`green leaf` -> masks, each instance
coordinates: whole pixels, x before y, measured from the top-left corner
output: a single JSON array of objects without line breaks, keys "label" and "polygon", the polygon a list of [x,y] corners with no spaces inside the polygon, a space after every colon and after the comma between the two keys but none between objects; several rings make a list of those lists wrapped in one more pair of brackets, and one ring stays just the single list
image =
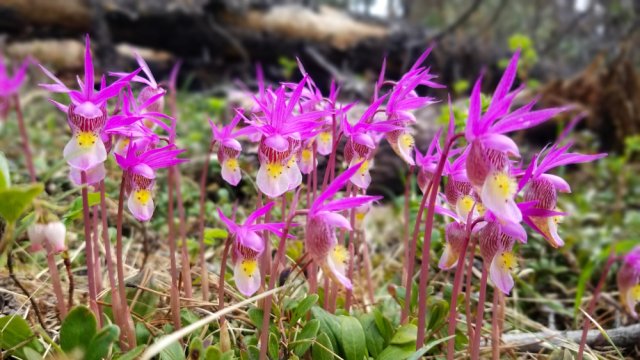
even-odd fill
[{"label": "green leaf", "polygon": [[362,360],[367,355],[366,348],[366,343],[364,331],[360,323],[356,318],[348,316],[339,316],[341,333],[340,337],[338,339],[344,354],[346,360]]},{"label": "green leaf", "polygon": [[331,342],[333,349],[338,349],[337,339],[341,334],[340,326],[340,322],[338,318],[334,315],[317,306],[313,306],[311,310],[314,318],[320,320],[320,328],[323,333],[327,334]]},{"label": "green leaf", "polygon": [[11,223],[15,223],[27,209],[31,205],[33,201],[44,189],[43,185],[39,183],[34,184],[16,186],[0,190],[0,211],[0,217]]},{"label": "green leaf", "polygon": [[117,341],[120,333],[120,331],[118,327],[114,325],[107,325],[97,333],[95,335],[89,344],[88,348],[90,350],[84,360],[100,360],[107,357],[109,353],[114,342]]},{"label": "green leaf", "polygon": [[139,358],[146,348],[146,345],[140,345],[135,348],[129,351],[118,358],[118,360],[134,360]]},{"label": "green leaf", "polygon": [[449,303],[446,301],[441,299],[439,300],[435,300],[431,306],[429,310],[427,329],[431,330],[435,329],[439,326],[445,321],[448,314],[449,308]]},{"label": "green leaf", "polygon": [[384,349],[384,350],[376,360],[402,360],[406,359],[412,355],[415,351],[415,343],[408,343],[410,344],[398,345],[391,345]]},{"label": "green leaf", "polygon": [[4,153],[0,151],[0,190],[2,190],[11,187],[11,182],[10,173],[9,169],[8,162]]},{"label": "green leaf", "polygon": [[429,342],[427,345],[417,351],[408,358],[408,360],[418,360],[420,359],[435,346],[441,343],[443,343],[454,337],[455,337],[455,335],[451,335],[446,337]]},{"label": "green leaf", "polygon": [[263,317],[264,311],[261,309],[253,307],[248,310],[248,315],[251,321],[254,325],[254,326],[259,329],[262,327]]},{"label": "green leaf", "polygon": [[271,359],[278,359],[279,357],[279,342],[277,337],[274,333],[270,333],[269,335],[268,350],[269,355]]},{"label": "green leaf", "polygon": [[91,310],[84,306],[77,306],[72,309],[62,323],[60,331],[60,345],[63,351],[67,354],[71,354],[79,350],[81,356],[87,353],[88,347],[90,343],[97,331],[97,322],[95,317]]},{"label": "green leaf", "polygon": [[303,328],[299,334],[296,339],[296,344],[294,348],[294,353],[299,357],[303,356],[313,343],[313,340],[317,334],[320,327],[320,320],[314,319],[308,322]]},{"label": "green leaf", "polygon": [[25,360],[42,360],[43,358],[41,354],[31,348],[25,347],[23,347],[22,350],[23,351]]},{"label": "green leaf", "polygon": [[215,244],[215,240],[225,239],[228,237],[228,233],[226,230],[219,228],[205,228],[204,233],[204,243],[207,245],[213,245]]},{"label": "green leaf", "polygon": [[[68,210],[62,217],[62,219],[65,224],[69,224],[73,220],[80,219],[83,214],[83,208],[82,197],[78,196],[70,205]],[[88,202],[90,207],[100,204],[100,193],[96,192],[88,192]]]},{"label": "green leaf", "polygon": [[201,339],[197,337],[194,337],[191,342],[189,346],[189,353],[188,358],[191,360],[198,360],[204,357],[204,349],[203,344]]},{"label": "green leaf", "polygon": [[21,357],[26,357],[24,350],[26,347],[32,349],[39,353],[43,353],[44,349],[41,343],[36,340],[34,334],[31,330],[29,325],[24,319],[17,315],[10,316],[5,316],[0,318],[0,349],[13,349],[11,353],[15,354]]},{"label": "green leaf", "polygon": [[370,356],[375,358],[381,353],[387,344],[384,338],[381,334],[377,327],[374,314],[370,313],[362,316],[359,319],[364,330],[366,341],[367,349]]},{"label": "green leaf", "polygon": [[376,308],[373,312],[374,317],[377,329],[385,340],[385,347],[389,342],[393,335],[393,327],[390,321],[384,316],[380,310]]},{"label": "green leaf", "polygon": [[223,355],[221,351],[217,345],[213,346],[211,346],[207,347],[207,348],[204,355],[204,359],[207,360],[221,360]]},{"label": "green leaf", "polygon": [[159,355],[159,360],[184,360],[186,359],[184,351],[179,342],[173,342],[168,346],[161,351]]},{"label": "green leaf", "polygon": [[300,319],[307,314],[307,313],[317,302],[320,297],[316,294],[311,294],[303,299],[297,306],[293,312],[290,323],[294,324]]},{"label": "green leaf", "polygon": [[331,341],[329,337],[326,333],[322,332],[317,336],[316,341],[312,346],[312,359],[317,360],[331,360],[335,359],[333,354],[334,350]]},{"label": "green leaf", "polygon": [[389,343],[396,345],[401,345],[413,342],[415,344],[417,336],[417,327],[413,324],[406,324],[398,329]]}]

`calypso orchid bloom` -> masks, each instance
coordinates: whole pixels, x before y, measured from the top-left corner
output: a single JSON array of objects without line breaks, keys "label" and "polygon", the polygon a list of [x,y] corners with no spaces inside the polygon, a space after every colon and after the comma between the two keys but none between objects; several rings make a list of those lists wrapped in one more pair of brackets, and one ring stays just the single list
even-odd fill
[{"label": "calypso orchid bloom", "polygon": [[[431,69],[420,66],[432,50],[431,46],[423,53],[412,67],[400,80],[395,83],[387,102],[385,112],[388,120],[394,121],[401,129],[391,131],[386,133],[386,137],[394,152],[406,162],[410,166],[415,165],[412,153],[416,142],[407,127],[417,122],[412,112],[417,109],[425,107],[436,102],[434,98],[426,96],[422,97],[417,94],[416,89],[418,86],[422,85],[434,88],[443,88],[445,87],[432,81],[436,76],[428,72]],[[384,66],[376,85],[379,87],[384,83]]]},{"label": "calypso orchid bloom", "polygon": [[224,180],[235,187],[241,180],[241,172],[238,160],[238,156],[242,150],[242,146],[236,138],[249,132],[252,129],[248,128],[239,130],[235,130],[242,116],[236,113],[230,124],[219,128],[209,119],[213,135],[213,140],[218,143],[218,149],[217,156],[222,169],[221,174]]},{"label": "calypso orchid bloom", "polygon": [[[535,208],[546,210],[557,210],[557,192],[571,192],[569,185],[563,178],[555,175],[545,173],[554,168],[565,165],[589,162],[597,160],[606,156],[606,154],[601,154],[587,155],[567,152],[572,144],[570,143],[561,147],[555,145],[551,147],[542,160],[538,161],[539,157],[534,157],[531,163],[520,180],[519,185],[519,189],[524,189],[524,201],[529,202],[535,202]],[[537,231],[555,248],[563,246],[564,242],[558,234],[558,223],[561,221],[562,215],[544,217],[536,216],[525,216],[525,222]]]},{"label": "calypso orchid bloom", "polygon": [[350,180],[352,184],[362,189],[367,189],[371,182],[370,169],[373,156],[378,144],[378,135],[400,129],[393,121],[382,121],[370,123],[378,109],[387,96],[385,95],[372,103],[355,124],[351,125],[345,114],[342,119],[342,129],[347,138],[344,150],[344,156],[350,169],[357,164],[362,164],[359,168],[358,172],[354,173]]},{"label": "calypso orchid bloom", "polygon": [[241,225],[235,223],[224,215],[220,209],[218,211],[219,216],[226,226],[233,242],[233,251],[232,256],[234,264],[234,278],[236,286],[241,293],[247,297],[253,295],[259,288],[262,280],[261,277],[258,258],[263,252],[265,248],[265,241],[261,233],[264,229],[278,236],[283,236],[282,230],[285,226],[285,223],[265,223],[255,224],[256,220],[268,213],[275,204],[274,202],[270,202],[249,215]]},{"label": "calypso orchid bloom", "polygon": [[517,265],[517,259],[512,250],[516,239],[508,234],[500,222],[494,221],[489,221],[480,229],[475,233],[478,238],[478,243],[485,266],[489,265],[489,274],[490,278],[496,287],[505,294],[509,294],[514,285],[512,274],[516,269]]},{"label": "calypso orchid bloom", "polygon": [[[146,76],[147,78],[135,75],[131,80],[132,81],[144,84],[145,86],[139,93],[137,101],[141,104],[139,112],[148,114],[149,118],[144,120],[145,126],[152,128],[159,123],[153,119],[160,117],[167,117],[163,114],[164,104],[164,95],[166,94],[166,90],[157,83],[146,62],[138,53],[135,53],[135,57],[138,64]],[[129,74],[118,72],[113,72],[109,75],[121,77],[125,77]]]},{"label": "calypso orchid bloom", "polygon": [[294,156],[301,141],[300,134],[311,130],[319,126],[318,119],[327,114],[327,111],[311,111],[294,115],[307,79],[306,75],[289,95],[286,91],[287,87],[283,84],[274,92],[266,92],[262,99],[256,99],[263,116],[255,120],[245,119],[252,129],[262,134],[258,152],[260,164],[256,182],[261,192],[272,198],[277,197],[300,184],[302,177]]},{"label": "calypso orchid bloom", "polygon": [[315,262],[322,268],[325,275],[341,283],[348,289],[352,289],[352,283],[345,275],[348,259],[348,255],[344,246],[338,243],[335,232],[336,227],[352,231],[351,222],[337,212],[359,207],[380,199],[380,196],[365,196],[349,197],[336,200],[331,200],[340,189],[344,187],[349,180],[364,165],[361,163],[351,167],[335,178],[322,194],[318,196],[309,209],[306,229],[305,248]]},{"label": "calypso orchid bloom", "polygon": [[519,52],[515,52],[494,93],[490,104],[483,115],[480,91],[482,76],[476,81],[471,94],[468,119],[465,131],[465,136],[470,146],[466,164],[468,177],[486,208],[491,210],[501,221],[507,221],[515,223],[522,221],[522,215],[514,199],[518,189],[509,156],[519,157],[519,151],[515,142],[504,134],[510,132],[529,128],[548,120],[566,108],[553,108],[535,111],[531,111],[537,100],[509,113],[512,102],[521,89],[509,93],[516,76]]},{"label": "calypso orchid bloom", "polygon": [[637,246],[623,258],[623,263],[617,275],[617,282],[620,294],[621,303],[634,318],[638,318],[638,314],[635,310],[636,305],[640,300],[640,246]]},{"label": "calypso orchid bloom", "polygon": [[155,183],[156,173],[157,169],[170,167],[187,161],[188,160],[176,157],[186,151],[182,149],[176,149],[172,144],[161,148],[146,150],[141,149],[135,144],[131,143],[125,156],[115,154],[117,162],[124,172],[125,188],[125,193],[129,195],[127,204],[129,209],[136,219],[140,221],[148,221],[152,216],[155,208],[153,198],[153,188]]},{"label": "calypso orchid bloom", "polygon": [[41,65],[39,66],[47,76],[54,81],[54,84],[40,84],[40,86],[51,92],[68,93],[72,103],[68,106],[50,100],[59,109],[67,113],[69,123],[73,136],[64,149],[64,157],[70,166],[81,171],[87,171],[101,164],[106,160],[107,152],[101,136],[102,131],[107,121],[106,103],[108,99],[115,97],[126,84],[137,74],[139,70],[119,79],[108,87],[103,80],[100,91],[94,92],[94,70],[91,53],[89,36],[87,34],[85,48],[84,80],[78,79],[80,90],[71,90],[67,87],[54,75]]},{"label": "calypso orchid bloom", "polygon": [[26,71],[30,63],[30,59],[25,59],[20,66],[15,68],[12,76],[9,75],[2,55],[0,53],[0,120],[5,120],[11,105],[11,96],[18,93],[19,90],[26,78]]}]

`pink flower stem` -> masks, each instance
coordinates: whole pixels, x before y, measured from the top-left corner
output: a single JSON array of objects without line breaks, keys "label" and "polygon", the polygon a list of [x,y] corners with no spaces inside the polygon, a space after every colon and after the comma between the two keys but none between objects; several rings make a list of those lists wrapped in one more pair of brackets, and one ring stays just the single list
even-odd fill
[{"label": "pink flower stem", "polygon": [[81,192],[83,206],[83,210],[85,245],[86,251],[85,251],[87,274],[89,297],[89,306],[94,313],[98,321],[98,327],[101,328],[102,321],[97,302],[94,268],[94,258],[93,243],[91,235],[91,221],[88,198],[87,178],[86,171],[81,171],[81,179],[83,186]]},{"label": "pink flower stem", "polygon": [[[410,201],[411,181],[411,177],[413,173],[413,166],[409,166],[409,172],[405,180],[404,205],[404,221],[405,219],[403,237],[404,256],[403,258],[406,264],[407,263],[412,260],[409,257],[409,239],[410,217],[410,209],[409,205]],[[410,282],[409,276],[407,271],[407,267],[404,267],[403,272],[403,279],[405,284],[409,284]]]},{"label": "pink flower stem", "polygon": [[487,284],[488,278],[488,265],[483,264],[481,280],[480,285],[480,290],[478,304],[476,312],[476,320],[474,336],[471,345],[471,359],[479,359],[480,345],[480,341],[482,330],[483,321],[484,315],[484,309],[486,297]]},{"label": "pink flower stem", "polygon": [[168,227],[168,238],[170,253],[171,290],[170,299],[171,313],[175,330],[180,329],[181,328],[181,324],[179,308],[180,305],[177,263],[176,250],[177,246],[175,236],[174,210],[173,203],[173,183],[174,179],[173,172],[170,167],[168,174],[168,211],[167,215]]},{"label": "pink flower stem", "polygon": [[[349,257],[348,263],[347,274],[348,279],[350,280],[352,284],[354,283],[353,279],[354,267],[354,258],[355,254],[354,247],[355,211],[353,208],[350,211],[350,223],[351,229],[348,233],[347,240],[347,245]],[[346,289],[345,309],[348,313],[352,304],[353,293],[353,289]],[[349,182],[348,187],[347,197],[355,197],[358,189]]]},{"label": "pink flower stem", "polygon": [[[615,252],[612,247],[608,258],[598,282],[594,291],[591,299],[587,308],[587,314],[591,315],[594,311],[601,291],[604,286],[609,271],[611,266],[615,262],[616,258]],[[582,332],[581,339],[577,356],[577,360],[582,360],[587,337],[588,331],[591,325],[590,319],[585,315],[584,319]]]},{"label": "pink flower stem", "polygon": [[330,286],[330,282],[329,277],[325,274],[323,273],[323,293],[324,298],[323,303],[323,307],[326,311],[330,311],[329,310]]},{"label": "pink flower stem", "polygon": [[[225,283],[225,277],[227,264],[228,254],[233,240],[229,237],[225,243],[221,260],[221,266],[219,275],[218,294],[218,311],[224,309]],[[221,316],[219,321],[220,327],[224,323],[225,317]]]},{"label": "pink flower stem", "polygon": [[[117,286],[113,261],[111,251],[111,245],[108,233],[108,214],[106,206],[105,184],[103,179],[99,185],[100,191],[100,209],[102,221],[102,239],[105,252],[107,270],[111,291],[112,311],[118,325],[124,329],[123,324],[126,324],[122,319],[121,303],[119,290]],[[126,336],[123,330],[122,339]]]},{"label": "pink flower stem", "polygon": [[[460,256],[457,261],[451,298],[450,302],[448,322],[448,336],[451,336],[447,343],[447,360],[453,360],[455,353],[455,341],[454,337],[457,323],[457,304],[458,296],[462,283],[462,279],[464,271],[464,256]],[[471,236],[472,231],[475,225],[485,220],[482,217],[477,219],[472,224],[469,220],[467,221],[466,236],[460,254],[467,254],[467,250]],[[470,211],[469,219],[470,218],[473,211]],[[471,321],[469,317],[466,321]]]},{"label": "pink flower stem", "polygon": [[473,338],[474,329],[473,328],[471,312],[471,284],[473,276],[473,268],[475,256],[476,238],[474,236],[471,240],[468,262],[467,263],[466,281],[465,286],[465,306],[466,318],[468,334],[468,339]]},{"label": "pink flower stem", "polygon": [[492,317],[492,333],[491,337],[492,351],[492,360],[500,360],[500,348],[501,326],[500,312],[499,309],[501,306],[501,297],[503,296],[502,292],[498,290],[493,292]]},{"label": "pink flower stem", "polygon": [[[93,205],[92,210],[92,238],[94,254],[93,258],[94,260],[94,270],[96,289],[96,294],[100,294],[102,291],[102,271],[100,261],[100,253],[98,237],[99,237],[98,228],[98,207]],[[102,304],[98,303],[98,308],[103,317],[104,316],[101,305]]]},{"label": "pink flower stem", "polygon": [[372,268],[369,251],[368,244],[365,237],[363,232],[360,232],[359,235],[362,246],[363,259],[365,271],[366,275],[367,287],[369,298],[371,304],[375,304],[375,300],[373,283],[372,278]]},{"label": "pink flower stem", "polygon": [[67,312],[67,308],[64,297],[60,278],[57,266],[55,260],[51,245],[50,245],[48,240],[44,242],[47,253],[47,261],[50,274],[51,281],[56,298],[58,310],[60,314],[60,318],[63,319],[66,317]]},{"label": "pink flower stem", "polygon": [[200,182],[199,214],[198,221],[199,245],[199,257],[201,272],[201,285],[203,300],[206,302],[209,298],[209,286],[207,266],[205,256],[205,252],[206,250],[204,241],[205,213],[206,187],[206,183],[208,172],[210,159],[215,145],[215,140],[213,140],[210,145],[207,155],[204,162]]},{"label": "pink flower stem", "polygon": [[35,169],[33,162],[29,139],[25,124],[23,115],[18,94],[15,94],[13,97],[20,135],[22,139],[22,145],[24,153],[25,160],[30,177],[31,182],[36,182],[37,180]]},{"label": "pink flower stem", "polygon": [[[282,217],[284,221],[286,218],[286,224],[282,232],[276,252],[274,261],[271,268],[268,286],[268,291],[274,289],[276,281],[279,278],[278,273],[278,269],[283,261],[286,250],[286,240],[289,233],[292,221],[296,213],[297,200],[299,195],[299,191],[297,191],[289,210],[289,216],[286,215],[286,197],[282,195]],[[259,359],[263,360],[267,359],[268,339],[270,319],[273,296],[271,294],[265,298],[263,305],[263,314],[262,327],[260,331],[260,354]]]},{"label": "pink flower stem", "polygon": [[116,270],[117,274],[119,298],[120,302],[119,304],[122,315],[122,324],[124,327],[123,332],[126,332],[127,342],[125,349],[127,350],[135,347],[135,332],[133,329],[133,325],[130,321],[131,317],[126,294],[124,266],[125,260],[123,250],[122,230],[123,226],[123,213],[125,190],[125,174],[123,173],[121,180],[120,188],[119,192],[118,209],[116,221]]},{"label": "pink flower stem", "polygon": [[188,251],[186,235],[186,217],[181,188],[181,175],[177,167],[173,167],[169,170],[174,172],[174,179],[175,181],[174,188],[176,195],[176,200],[178,209],[179,223],[179,232],[181,244],[182,264],[182,274],[185,297],[190,299],[193,298],[192,281],[190,263],[190,259]]}]

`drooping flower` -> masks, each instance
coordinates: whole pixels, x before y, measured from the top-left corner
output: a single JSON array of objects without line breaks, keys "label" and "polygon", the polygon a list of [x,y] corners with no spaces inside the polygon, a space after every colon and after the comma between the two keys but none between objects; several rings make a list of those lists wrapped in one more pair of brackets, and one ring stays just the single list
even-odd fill
[{"label": "drooping flower", "polygon": [[4,120],[6,117],[11,106],[11,96],[17,93],[24,82],[26,78],[26,71],[30,63],[30,59],[25,59],[20,66],[14,68],[13,76],[10,76],[8,72],[2,55],[0,53],[0,120]]},{"label": "drooping flower", "polygon": [[186,150],[180,149],[176,149],[174,145],[169,145],[162,148],[145,150],[144,148],[140,149],[136,144],[130,144],[127,152],[125,156],[115,154],[118,165],[123,169],[125,178],[125,192],[128,196],[127,206],[136,219],[140,221],[148,221],[152,216],[155,208],[153,198],[153,188],[155,183],[156,173],[157,169],[170,167],[188,161],[177,157]]},{"label": "drooping flower", "polygon": [[617,282],[620,294],[621,303],[634,318],[639,317],[635,309],[637,303],[640,302],[640,246],[637,246],[623,258],[623,263],[617,275]]},{"label": "drooping flower", "polygon": [[[147,77],[135,76],[130,80],[141,83],[145,85],[138,95],[137,102],[142,105],[140,107],[139,112],[147,114],[148,118],[145,118],[145,126],[152,128],[159,123],[153,120],[159,117],[167,117],[163,114],[164,104],[164,95],[166,94],[166,90],[157,83],[146,62],[138,53],[134,53],[136,60],[141,69]],[[110,75],[121,77],[121,78],[126,77],[130,74],[119,72],[112,72]]]},{"label": "drooping flower", "polygon": [[347,139],[344,149],[344,156],[350,169],[360,163],[358,172],[353,174],[350,180],[353,184],[362,189],[367,189],[371,181],[370,170],[372,163],[374,152],[378,144],[379,135],[401,128],[392,121],[382,121],[371,123],[376,112],[385,99],[386,94],[372,103],[355,124],[351,125],[347,119],[346,114],[342,120],[342,127]]},{"label": "drooping flower", "polygon": [[252,130],[247,128],[239,130],[235,130],[242,116],[237,113],[229,125],[219,128],[210,120],[213,136],[213,140],[218,143],[218,149],[217,156],[222,169],[221,174],[224,180],[235,187],[241,179],[241,172],[238,160],[238,156],[242,150],[242,146],[236,138],[246,134]]},{"label": "drooping flower", "polygon": [[476,81],[471,94],[468,119],[465,131],[465,136],[470,146],[466,162],[467,176],[479,195],[485,207],[489,209],[502,221],[518,223],[522,220],[522,215],[514,200],[517,190],[517,186],[509,156],[519,157],[519,151],[515,142],[504,134],[510,132],[529,128],[548,120],[567,108],[553,108],[534,111],[530,111],[536,103],[536,99],[516,110],[510,112],[511,105],[521,88],[509,93],[516,76],[519,52],[515,52],[495,91],[486,112],[482,113],[482,108],[480,91],[482,76]]},{"label": "drooping flower", "polygon": [[505,294],[509,294],[514,285],[512,274],[515,270],[517,266],[517,259],[512,249],[516,239],[508,234],[499,222],[490,221],[476,233],[481,255],[485,264],[484,266],[489,266],[489,274],[490,278],[496,287]]},{"label": "drooping flower", "polygon": [[46,223],[36,223],[27,228],[27,234],[31,243],[30,250],[33,252],[37,252],[46,248],[54,254],[57,254],[66,250],[66,227],[61,221],[53,221]]},{"label": "drooping flower", "polygon": [[[424,61],[431,51],[432,48],[428,48],[419,58],[409,71],[398,81],[394,83],[394,86],[388,99],[385,110],[388,120],[392,121],[401,128],[386,133],[386,137],[394,152],[406,162],[410,166],[415,165],[412,152],[415,146],[415,141],[408,127],[416,122],[416,118],[412,112],[417,109],[422,108],[436,102],[434,98],[426,96],[419,96],[415,89],[421,85],[433,88],[443,88],[445,87],[432,81],[436,76],[430,73],[428,68],[421,66]],[[378,88],[382,85],[384,76],[384,68],[377,83]]]},{"label": "drooping flower", "polygon": [[[564,146],[560,147],[556,145],[551,147],[542,160],[538,162],[539,156],[534,157],[531,163],[520,180],[519,185],[519,189],[524,188],[523,201],[531,202],[535,202],[535,208],[547,210],[557,210],[557,192],[570,192],[570,185],[559,176],[545,173],[556,167],[572,164],[590,162],[605,157],[607,154],[601,154],[587,155],[567,152],[572,144],[570,143]],[[556,216],[542,217],[538,216],[525,216],[524,221],[537,231],[555,248],[563,246],[564,242],[558,234],[558,224],[561,220],[563,216],[558,215]]]},{"label": "drooping flower", "polygon": [[69,123],[72,133],[72,138],[65,147],[63,154],[69,165],[80,171],[89,171],[105,161],[107,156],[107,151],[102,139],[102,131],[107,121],[106,101],[117,96],[121,89],[137,74],[139,70],[121,78],[107,87],[103,78],[101,89],[96,92],[94,88],[94,69],[91,54],[89,35],[86,36],[85,50],[84,79],[78,79],[80,90],[71,90],[67,87],[54,75],[41,65],[39,65],[43,71],[55,84],[41,84],[40,86],[51,92],[68,93],[72,103],[67,106],[50,100],[59,109],[67,113]]},{"label": "drooping flower", "polygon": [[349,197],[335,200],[331,200],[335,195],[349,180],[359,169],[363,164],[356,164],[334,179],[324,192],[318,196],[309,209],[306,230],[305,244],[306,250],[317,264],[322,268],[325,275],[341,283],[348,289],[352,289],[352,283],[345,275],[348,258],[347,252],[343,245],[339,244],[335,232],[336,228],[351,230],[351,224],[346,218],[337,212],[341,211],[356,208],[380,199],[380,196],[365,196]]},{"label": "drooping flower", "polygon": [[270,202],[249,215],[241,226],[235,223],[224,215],[220,209],[218,209],[219,216],[226,226],[233,242],[233,251],[232,256],[234,264],[234,278],[236,286],[241,293],[246,296],[252,296],[258,289],[262,281],[259,266],[258,258],[263,252],[265,248],[265,241],[262,236],[262,231],[266,230],[278,236],[282,236],[282,230],[286,225],[283,223],[265,223],[255,224],[256,220],[269,212],[276,203]]}]

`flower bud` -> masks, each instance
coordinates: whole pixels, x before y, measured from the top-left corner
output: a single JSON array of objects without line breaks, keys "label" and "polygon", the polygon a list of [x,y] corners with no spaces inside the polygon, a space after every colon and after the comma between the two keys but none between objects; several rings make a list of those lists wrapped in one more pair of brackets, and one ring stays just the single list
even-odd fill
[{"label": "flower bud", "polygon": [[66,227],[62,222],[58,221],[46,223],[37,223],[30,226],[27,230],[28,237],[31,242],[31,252],[37,252],[46,249],[52,253],[57,254],[66,250],[66,245],[65,241],[66,237]]}]

